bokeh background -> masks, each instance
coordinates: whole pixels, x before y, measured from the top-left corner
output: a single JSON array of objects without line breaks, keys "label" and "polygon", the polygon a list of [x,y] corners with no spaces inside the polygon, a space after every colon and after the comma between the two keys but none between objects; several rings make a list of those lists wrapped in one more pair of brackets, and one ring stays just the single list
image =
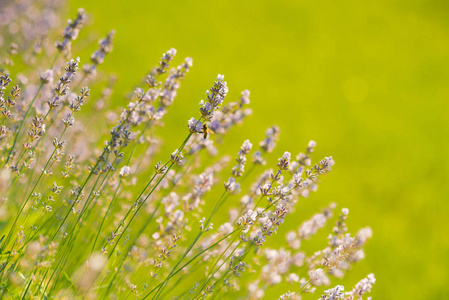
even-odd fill
[{"label": "bokeh background", "polygon": [[[342,281],[348,288],[370,272],[376,273],[377,281],[372,293],[373,299],[446,299],[449,292],[448,178],[449,76],[449,2],[444,0],[332,1],[267,0],[249,1],[234,0],[218,1],[172,1],[72,0],[66,16],[72,16],[78,7],[86,8],[90,18],[91,41],[79,46],[81,59],[85,61],[96,46],[96,39],[112,29],[116,29],[115,50],[101,67],[104,72],[119,74],[112,102],[118,106],[126,105],[125,94],[133,88],[158,60],[162,53],[172,47],[178,50],[178,62],[185,56],[194,57],[194,66],[184,82],[177,99],[166,120],[166,146],[169,152],[180,143],[174,132],[185,129],[187,119],[197,115],[197,104],[218,73],[224,74],[230,88],[228,99],[236,98],[242,89],[250,89],[254,114],[237,130],[233,130],[224,147],[234,154],[244,139],[260,140],[268,126],[275,124],[282,128],[281,139],[273,158],[286,150],[297,153],[303,150],[310,139],[317,140],[316,158],[332,155],[337,163],[332,173],[325,179],[318,192],[308,198],[277,236],[282,240],[288,227],[295,228],[313,212],[333,201],[350,209],[348,224],[351,232],[356,232],[359,227],[370,225],[375,235],[366,248],[366,258],[352,269]],[[321,246],[326,242],[323,234]]]}]

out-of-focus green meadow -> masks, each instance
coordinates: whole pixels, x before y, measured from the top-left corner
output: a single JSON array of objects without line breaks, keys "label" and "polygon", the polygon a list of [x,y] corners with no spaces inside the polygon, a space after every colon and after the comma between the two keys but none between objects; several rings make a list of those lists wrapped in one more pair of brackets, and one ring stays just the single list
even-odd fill
[{"label": "out-of-focus green meadow", "polygon": [[[188,118],[197,115],[198,103],[218,73],[224,74],[230,88],[228,101],[236,99],[240,91],[247,88],[251,91],[253,114],[239,129],[232,131],[225,144],[227,152],[234,155],[243,140],[249,138],[254,143],[261,139],[268,125],[277,124],[281,129],[281,140],[270,162],[286,150],[296,154],[304,149],[311,138],[318,142],[315,158],[332,155],[336,162],[333,172],[326,178],[318,191],[301,203],[294,215],[287,218],[274,240],[282,241],[286,232],[332,201],[350,210],[348,225],[351,233],[366,225],[373,227],[374,237],[366,247],[366,258],[350,270],[343,281],[347,289],[371,272],[375,273],[377,281],[372,293],[373,299],[442,299],[447,297],[449,277],[448,199],[449,147],[449,2],[441,0],[401,1],[236,1],[88,1],[71,1],[70,17],[78,7],[83,7],[90,14],[91,44],[81,45],[81,59],[85,61],[96,46],[96,39],[112,29],[117,31],[114,51],[100,68],[104,71],[116,73],[119,77],[113,98],[114,105],[126,105],[124,94],[132,89],[158,60],[163,52],[172,47],[178,50],[176,63],[186,56],[194,58],[194,66],[182,85],[177,99],[166,120],[164,153],[169,153],[183,140]],[[323,248],[326,242],[326,234],[313,244],[315,250]],[[279,295],[267,295],[268,300]]]}]

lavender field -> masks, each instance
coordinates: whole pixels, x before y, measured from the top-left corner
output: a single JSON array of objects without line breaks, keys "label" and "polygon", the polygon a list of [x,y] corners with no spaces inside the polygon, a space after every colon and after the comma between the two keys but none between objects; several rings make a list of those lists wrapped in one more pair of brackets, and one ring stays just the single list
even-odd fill
[{"label": "lavender field", "polygon": [[361,3],[354,1],[339,2],[257,1],[188,2],[108,1],[0,0],[0,253],[0,299],[371,299],[445,299],[448,261],[447,214],[447,118],[449,38],[447,16],[449,7],[442,1]]}]

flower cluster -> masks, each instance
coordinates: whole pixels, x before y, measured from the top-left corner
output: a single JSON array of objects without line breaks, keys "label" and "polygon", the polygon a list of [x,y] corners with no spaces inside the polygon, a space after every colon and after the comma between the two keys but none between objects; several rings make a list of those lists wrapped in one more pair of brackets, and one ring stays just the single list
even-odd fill
[{"label": "flower cluster", "polygon": [[99,43],[99,48],[92,54],[90,59],[91,59],[92,64],[85,64],[83,67],[83,71],[85,74],[85,76],[91,77],[95,76],[96,72],[96,67],[104,62],[104,59],[107,53],[110,53],[113,49],[113,43],[112,43],[115,32],[113,29],[111,32],[107,34],[105,38],[100,40]]},{"label": "flower cluster", "polygon": [[68,20],[68,24],[66,28],[63,30],[62,35],[63,39],[62,41],[58,41],[56,44],[57,49],[62,52],[66,52],[71,50],[71,44],[74,39],[75,41],[78,36],[80,30],[83,26],[85,22],[87,17],[84,11],[84,9],[79,9],[76,18],[73,20]]},{"label": "flower cluster", "polygon": [[224,81],[224,75],[219,74],[216,79],[213,86],[206,92],[207,97],[207,101],[201,100],[200,105],[200,112],[202,117],[206,120],[210,120],[214,117],[214,112],[221,106],[228,92],[227,82]]}]

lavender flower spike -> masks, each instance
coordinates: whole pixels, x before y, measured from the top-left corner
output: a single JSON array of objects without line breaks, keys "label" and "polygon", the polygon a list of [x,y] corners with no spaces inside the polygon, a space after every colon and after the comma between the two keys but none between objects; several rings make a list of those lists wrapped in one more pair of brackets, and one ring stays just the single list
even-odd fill
[{"label": "lavender flower spike", "polygon": [[190,132],[195,133],[200,133],[202,130],[203,125],[201,121],[197,120],[196,119],[192,117],[188,122],[188,127],[190,131]]}]

